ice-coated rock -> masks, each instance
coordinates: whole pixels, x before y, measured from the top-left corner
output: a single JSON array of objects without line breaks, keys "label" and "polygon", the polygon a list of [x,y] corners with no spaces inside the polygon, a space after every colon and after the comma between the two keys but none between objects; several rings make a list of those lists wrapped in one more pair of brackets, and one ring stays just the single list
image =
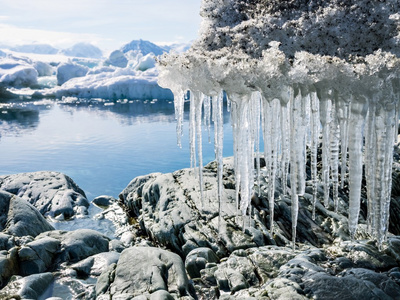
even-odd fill
[{"label": "ice-coated rock", "polygon": [[[131,247],[122,252],[117,264],[111,265],[99,278],[96,288],[96,295],[106,294],[114,299],[129,299],[144,294],[151,295],[155,292],[163,290],[178,297],[189,296],[189,284],[182,259],[177,254],[164,250],[151,247]],[[164,298],[154,298],[157,299],[166,299]],[[152,297],[158,297],[157,294]],[[165,292],[161,294],[167,295]]]},{"label": "ice-coated rock", "polygon": [[74,215],[80,206],[88,207],[89,203],[84,193],[71,178],[61,173],[57,172],[41,171],[43,172],[24,173],[0,176],[0,189],[7,191],[20,197],[26,200],[37,208],[41,214],[55,217],[62,214],[66,220]]},{"label": "ice-coated rock", "polygon": [[94,230],[88,229],[78,229],[74,231],[67,231],[55,230],[44,233],[40,235],[35,239],[41,239],[45,237],[49,237],[61,241],[61,248],[58,255],[61,261],[72,262],[76,262],[84,259],[90,256],[100,253],[104,252],[108,252],[109,248],[109,238],[98,232]]},{"label": "ice-coated rock", "polygon": [[55,277],[50,273],[42,273],[24,277],[16,276],[9,282],[5,288],[0,291],[0,299],[38,299],[47,289]]},{"label": "ice-coated rock", "polygon": [[67,62],[69,63],[63,63],[58,66],[56,72],[57,79],[57,83],[58,85],[62,85],[66,82],[72,78],[78,77],[82,77],[86,75],[89,69],[85,66],[80,65],[72,62]]},{"label": "ice-coated rock", "polygon": [[13,194],[0,190],[0,230],[9,235],[20,237],[28,235],[34,237],[43,232],[55,229],[45,220],[45,219],[36,208],[25,200]]}]

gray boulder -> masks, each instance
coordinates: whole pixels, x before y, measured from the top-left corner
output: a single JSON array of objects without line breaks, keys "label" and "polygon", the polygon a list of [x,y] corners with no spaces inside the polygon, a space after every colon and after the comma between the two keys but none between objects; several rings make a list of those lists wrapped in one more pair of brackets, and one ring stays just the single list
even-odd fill
[{"label": "gray boulder", "polygon": [[27,202],[27,201],[7,192],[0,190],[0,230],[9,235],[21,237],[24,236],[30,236],[34,237],[41,233],[54,229],[45,219],[34,206]]},{"label": "gray boulder", "polygon": [[113,252],[105,252],[94,255],[89,257],[70,266],[70,268],[76,271],[78,276],[81,277],[96,276],[100,276],[102,272],[104,272],[111,264],[115,264],[119,261],[120,253],[112,251]]},{"label": "gray boulder", "polygon": [[42,215],[49,215],[53,217],[61,215],[65,218],[69,218],[73,216],[79,211],[81,206],[88,207],[89,203],[84,192],[80,189],[72,179],[62,173],[56,172],[43,171],[41,172],[25,173],[0,176],[0,189],[16,195],[32,204],[39,210]]},{"label": "gray boulder", "polygon": [[106,271],[102,273],[96,286],[97,296],[104,294],[108,295],[114,299],[131,299],[134,297],[142,295],[151,295],[158,291],[167,291],[165,292],[159,292],[152,297],[155,299],[169,299],[168,294],[178,297],[189,296],[189,286],[187,277],[182,259],[177,255],[168,251],[151,247],[131,247],[123,251],[117,264],[111,265]]},{"label": "gray boulder", "polygon": [[9,282],[5,288],[0,291],[0,299],[37,299],[44,294],[47,289],[54,279],[52,273],[43,273],[41,274],[37,274],[24,277],[16,276]]},{"label": "gray boulder", "polygon": [[40,273],[46,272],[52,264],[60,247],[60,241],[56,239],[49,237],[45,237],[31,242],[24,245],[18,250],[18,254],[20,267],[20,275],[25,276]]},{"label": "gray boulder", "polygon": [[198,181],[193,170],[186,169],[166,174],[155,173],[135,178],[120,194],[120,200],[129,210],[132,215],[136,216],[143,231],[158,243],[165,246],[184,257],[192,250],[203,246],[211,249],[220,257],[226,256],[235,250],[265,245],[268,235],[267,230],[263,234],[263,229],[257,226],[244,230],[237,224],[243,224],[240,220],[236,223],[235,193],[232,175],[233,160],[227,159],[224,166],[227,171],[226,183],[227,187],[224,191],[223,217],[218,219],[218,205],[215,193],[217,185],[216,178],[216,164],[212,163],[206,166],[203,173],[204,187],[204,200],[201,199]]},{"label": "gray boulder", "polygon": [[2,250],[4,251],[0,251],[0,288],[3,287],[11,276],[14,275],[18,274],[19,270],[18,261],[17,248],[13,248],[8,251]]},{"label": "gray boulder", "polygon": [[58,257],[61,261],[66,262],[77,262],[84,259],[88,257],[100,253],[109,251],[109,238],[102,234],[94,230],[88,229],[79,229],[74,231],[67,231],[55,230],[41,234],[35,239],[39,240],[43,238],[48,237],[58,240],[61,244],[61,246]]},{"label": "gray boulder", "polygon": [[111,204],[116,202],[117,201],[114,197],[106,195],[102,195],[97,197],[92,200],[92,203],[102,208],[106,208],[110,206]]},{"label": "gray boulder", "polygon": [[185,262],[185,267],[188,275],[192,278],[198,278],[202,275],[200,275],[200,271],[206,267],[208,263],[217,263],[219,260],[215,253],[211,249],[207,248],[199,248],[192,250],[187,256]]}]

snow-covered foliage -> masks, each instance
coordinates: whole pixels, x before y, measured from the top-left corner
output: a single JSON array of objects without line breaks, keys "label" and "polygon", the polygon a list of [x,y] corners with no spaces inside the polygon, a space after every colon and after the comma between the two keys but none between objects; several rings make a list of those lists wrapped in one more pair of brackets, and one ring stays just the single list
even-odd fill
[{"label": "snow-covered foliage", "polygon": [[[278,178],[284,182],[289,178],[292,203],[292,235],[295,242],[298,211],[298,197],[304,194],[306,177],[306,147],[311,149],[311,172],[314,189],[313,206],[318,202],[317,182],[324,182],[324,206],[337,210],[339,204],[338,189],[348,175],[349,189],[349,230],[352,237],[356,234],[359,213],[362,184],[363,162],[367,179],[368,211],[368,229],[381,246],[386,238],[390,200],[392,153],[397,131],[400,67],[399,37],[400,5],[399,1],[335,0],[326,1],[262,0],[203,0],[201,14],[203,18],[200,36],[187,53],[163,55],[159,63],[159,84],[174,91],[178,136],[182,133],[183,96],[187,90],[191,91],[190,131],[192,160],[196,166],[195,153],[198,153],[199,169],[201,175],[201,139],[202,105],[206,113],[211,102],[213,110],[219,113],[222,98],[221,91],[225,91],[230,101],[234,139],[235,169],[238,207],[244,215],[248,211],[255,185],[254,173],[261,174],[254,167],[254,157],[258,157],[259,130],[262,129],[268,181],[271,185],[270,206],[274,203],[274,182]],[[221,164],[222,132],[214,116],[215,142],[218,163]],[[317,150],[322,139],[322,159],[317,161]],[[318,163],[322,163],[322,170],[317,174]]]}]

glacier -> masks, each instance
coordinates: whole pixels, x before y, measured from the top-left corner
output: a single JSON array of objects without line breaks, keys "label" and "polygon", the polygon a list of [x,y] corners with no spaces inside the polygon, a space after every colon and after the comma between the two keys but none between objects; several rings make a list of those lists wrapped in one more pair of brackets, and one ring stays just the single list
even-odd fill
[{"label": "glacier", "polygon": [[[220,117],[224,91],[227,96],[231,114],[234,143],[237,209],[244,216],[249,215],[252,196],[257,193],[257,177],[261,176],[259,148],[261,130],[264,142],[265,176],[270,185],[269,198],[270,208],[275,201],[274,188],[275,180],[290,181],[290,190],[284,191],[290,193],[292,205],[292,235],[294,248],[299,207],[298,199],[305,191],[307,157],[310,157],[314,214],[317,201],[321,201],[325,207],[337,211],[342,200],[338,196],[338,190],[348,181],[349,210],[348,214],[350,237],[356,238],[364,171],[365,176],[368,212],[367,221],[369,233],[381,248],[387,236],[391,189],[393,146],[397,141],[400,84],[400,5],[398,1],[336,0],[323,1],[279,0],[262,1],[258,0],[203,0],[201,7],[202,22],[198,38],[187,52],[165,54],[158,60],[159,86],[173,90],[177,125],[178,145],[182,134],[183,105],[187,91],[190,91],[190,133],[191,165],[199,170],[200,187],[202,183],[201,129],[203,121],[209,128],[210,118],[214,121],[214,141],[219,183],[217,195],[220,200],[222,185],[222,133]],[[317,186],[320,181],[324,187],[323,199],[317,198]],[[272,211],[270,215],[272,233],[274,216]]]}]

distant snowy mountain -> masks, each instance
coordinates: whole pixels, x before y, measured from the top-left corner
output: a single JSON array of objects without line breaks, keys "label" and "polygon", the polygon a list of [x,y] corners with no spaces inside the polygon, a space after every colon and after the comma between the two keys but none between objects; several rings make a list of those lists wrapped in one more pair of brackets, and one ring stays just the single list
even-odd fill
[{"label": "distant snowy mountain", "polygon": [[185,52],[186,51],[191,47],[192,43],[177,43],[173,44],[162,46],[163,50],[164,48],[166,52],[175,51],[179,53]]},{"label": "distant snowy mountain", "polygon": [[157,56],[161,55],[165,52],[169,52],[168,51],[157,45],[148,41],[143,40],[139,39],[141,40],[134,40],[127,44],[122,47],[121,50],[124,54],[131,50],[140,52],[144,55],[151,53],[155,54]]},{"label": "distant snowy mountain", "polygon": [[59,50],[50,45],[46,44],[24,44],[26,45],[22,45],[11,47],[10,50],[17,52],[27,53],[44,54],[57,54]]},{"label": "distant snowy mountain", "polygon": [[89,58],[95,58],[97,59],[102,58],[103,54],[101,50],[97,47],[91,44],[87,43],[80,43],[76,44],[70,48],[62,50],[61,53],[68,56],[80,57]]}]

